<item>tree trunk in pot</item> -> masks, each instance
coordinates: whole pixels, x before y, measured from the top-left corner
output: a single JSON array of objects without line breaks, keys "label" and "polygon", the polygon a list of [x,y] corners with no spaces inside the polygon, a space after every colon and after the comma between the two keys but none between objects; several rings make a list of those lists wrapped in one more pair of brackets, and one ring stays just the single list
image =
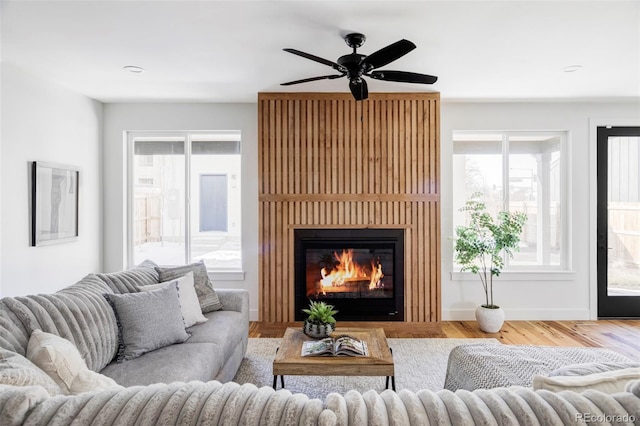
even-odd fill
[{"label": "tree trunk in pot", "polygon": [[487,308],[483,306],[478,306],[475,312],[476,319],[479,325],[481,330],[488,333],[496,333],[500,331],[504,322],[505,315],[503,310],[499,307],[495,308]]}]

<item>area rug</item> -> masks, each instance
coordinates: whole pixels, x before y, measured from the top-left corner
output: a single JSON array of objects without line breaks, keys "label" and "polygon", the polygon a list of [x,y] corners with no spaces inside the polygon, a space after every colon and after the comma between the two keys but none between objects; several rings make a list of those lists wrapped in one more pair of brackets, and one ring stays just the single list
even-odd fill
[{"label": "area rug", "polygon": [[[407,389],[413,391],[424,389],[436,391],[443,389],[449,352],[455,347],[462,344],[483,343],[491,343],[500,344],[498,340],[491,338],[464,339],[460,338],[389,338],[388,343],[393,352],[395,367],[396,390]],[[332,392],[343,394],[352,389],[362,392],[372,389],[382,392],[385,388],[385,377],[341,376],[285,376],[285,388],[294,393],[304,393],[311,398],[324,399],[326,395]],[[252,383],[259,387],[273,385],[272,363],[281,339],[273,338],[249,338],[247,353],[234,379],[238,383]],[[278,389],[280,389],[280,380],[278,380]]]}]

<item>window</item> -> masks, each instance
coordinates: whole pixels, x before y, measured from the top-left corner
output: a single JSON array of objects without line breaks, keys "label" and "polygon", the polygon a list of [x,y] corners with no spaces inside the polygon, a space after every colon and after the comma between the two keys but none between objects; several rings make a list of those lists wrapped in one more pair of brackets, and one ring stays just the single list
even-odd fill
[{"label": "window", "polygon": [[144,178],[140,177],[142,178],[138,178],[138,184],[140,185],[149,186],[153,186],[153,178]]},{"label": "window", "polygon": [[164,132],[155,134],[134,132],[129,134],[129,184],[130,188],[129,231],[129,261],[134,265],[148,258],[159,264],[183,264],[203,260],[209,269],[220,270],[241,270],[241,174],[240,131],[219,132]]},{"label": "window", "polygon": [[153,156],[149,155],[141,155],[137,157],[138,166],[145,167],[152,167],[153,165]]},{"label": "window", "polygon": [[487,132],[455,131],[453,137],[453,171],[454,227],[463,224],[466,219],[464,213],[459,211],[471,194],[479,192],[483,195],[489,211],[494,215],[501,210],[524,212],[529,217],[521,238],[520,250],[514,253],[514,257],[505,259],[505,270],[550,270],[567,270],[568,249],[566,156],[567,132]]}]

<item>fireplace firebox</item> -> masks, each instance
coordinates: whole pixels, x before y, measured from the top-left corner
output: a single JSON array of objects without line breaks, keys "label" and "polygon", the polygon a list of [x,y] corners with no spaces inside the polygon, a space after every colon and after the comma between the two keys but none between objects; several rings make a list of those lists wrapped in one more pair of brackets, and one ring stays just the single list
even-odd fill
[{"label": "fireplace firebox", "polygon": [[404,229],[386,229],[368,228],[366,229],[294,229],[295,320],[300,321],[306,317],[302,310],[307,307],[310,301],[324,301],[335,306],[339,313],[336,317],[340,320],[357,321],[404,321]]}]

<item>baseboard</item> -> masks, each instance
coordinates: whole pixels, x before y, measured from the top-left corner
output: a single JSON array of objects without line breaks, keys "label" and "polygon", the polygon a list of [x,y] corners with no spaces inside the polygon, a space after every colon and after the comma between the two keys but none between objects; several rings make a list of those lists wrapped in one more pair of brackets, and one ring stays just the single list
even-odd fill
[{"label": "baseboard", "polygon": [[258,313],[258,309],[250,309],[250,321],[258,321],[259,315]]},{"label": "baseboard", "polygon": [[[589,309],[505,309],[505,319],[507,320],[587,320],[591,319]],[[448,310],[442,309],[442,317],[443,321],[454,321],[475,320],[475,309],[454,309]]]}]

